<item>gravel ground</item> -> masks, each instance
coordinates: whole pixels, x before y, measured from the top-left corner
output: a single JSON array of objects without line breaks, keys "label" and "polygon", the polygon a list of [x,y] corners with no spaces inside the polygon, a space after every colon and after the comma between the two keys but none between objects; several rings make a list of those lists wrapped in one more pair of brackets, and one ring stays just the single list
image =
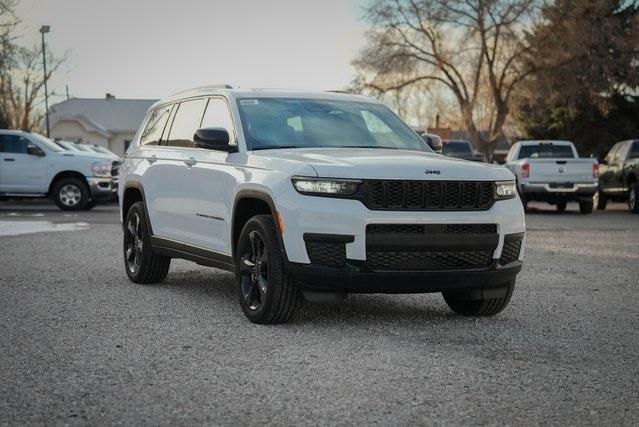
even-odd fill
[{"label": "gravel ground", "polygon": [[527,216],[528,228],[526,262],[511,303],[501,315],[486,319],[461,318],[451,314],[440,295],[357,295],[336,306],[306,304],[290,325],[258,326],[246,321],[235,298],[231,275],[179,260],[173,262],[166,284],[147,286],[130,284],[124,272],[120,252],[120,230],[115,206],[101,206],[88,213],[65,214],[44,203],[10,205],[0,203],[0,221],[44,221],[89,224],[73,231],[59,230],[0,238],[0,424],[126,424],[130,425],[259,424],[541,424],[638,425],[639,417],[639,217],[627,213],[621,204],[585,217],[573,211],[559,215],[542,205]]}]

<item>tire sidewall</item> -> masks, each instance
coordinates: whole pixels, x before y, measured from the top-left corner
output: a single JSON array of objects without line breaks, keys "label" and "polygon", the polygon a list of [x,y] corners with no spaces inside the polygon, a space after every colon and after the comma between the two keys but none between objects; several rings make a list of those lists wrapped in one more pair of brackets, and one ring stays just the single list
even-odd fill
[{"label": "tire sidewall", "polygon": [[[629,212],[633,213],[639,213],[639,184],[635,183],[634,183],[629,186],[628,193],[628,198],[627,196]],[[631,198],[634,194],[634,207],[631,201]]]},{"label": "tire sidewall", "polygon": [[[81,180],[77,178],[64,178],[55,183],[52,190],[52,196],[55,203],[61,210],[68,211],[72,211],[83,210],[89,201],[90,197],[88,186]],[[72,206],[65,205],[60,199],[59,196],[60,190],[66,185],[74,185],[78,187],[81,194],[81,199],[76,205]]]}]

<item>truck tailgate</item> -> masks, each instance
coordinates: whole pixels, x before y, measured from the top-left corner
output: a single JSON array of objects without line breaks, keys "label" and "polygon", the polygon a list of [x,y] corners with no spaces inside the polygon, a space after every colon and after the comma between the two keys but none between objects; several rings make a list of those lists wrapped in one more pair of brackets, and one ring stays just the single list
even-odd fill
[{"label": "truck tailgate", "polygon": [[529,182],[558,183],[566,183],[589,182],[593,180],[593,165],[596,160],[587,158],[579,159],[566,158],[566,159],[557,158],[551,159],[534,159],[530,158],[526,160],[530,166]]}]

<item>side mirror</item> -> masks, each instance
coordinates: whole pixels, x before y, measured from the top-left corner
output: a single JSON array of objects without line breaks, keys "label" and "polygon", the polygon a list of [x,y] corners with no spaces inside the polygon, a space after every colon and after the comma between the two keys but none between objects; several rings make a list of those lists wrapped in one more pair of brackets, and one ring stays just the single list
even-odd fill
[{"label": "side mirror", "polygon": [[436,153],[441,154],[443,148],[441,139],[438,137],[434,137],[425,133],[420,135],[422,138],[432,150]]},{"label": "side mirror", "polygon": [[202,128],[197,130],[193,137],[195,147],[199,148],[222,151],[229,152],[237,152],[237,146],[229,144],[230,140],[229,134],[227,130],[223,128]]},{"label": "side mirror", "polygon": [[27,145],[27,154],[36,156],[40,157],[44,157],[45,156],[45,152],[39,147],[31,143]]}]

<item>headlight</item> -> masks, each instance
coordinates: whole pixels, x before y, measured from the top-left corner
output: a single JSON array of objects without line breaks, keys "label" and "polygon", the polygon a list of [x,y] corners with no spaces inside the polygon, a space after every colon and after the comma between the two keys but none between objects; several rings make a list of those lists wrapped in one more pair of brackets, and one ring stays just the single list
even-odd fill
[{"label": "headlight", "polygon": [[111,162],[94,162],[92,165],[92,169],[94,176],[104,177],[111,176]]},{"label": "headlight", "polygon": [[501,199],[505,199],[512,198],[516,196],[517,192],[516,186],[514,181],[503,181],[501,182],[496,182],[496,192],[497,198]]},{"label": "headlight", "polygon": [[293,177],[292,180],[293,185],[298,192],[303,194],[318,195],[351,195],[355,193],[362,181],[361,180],[341,179],[320,178],[304,177]]}]

